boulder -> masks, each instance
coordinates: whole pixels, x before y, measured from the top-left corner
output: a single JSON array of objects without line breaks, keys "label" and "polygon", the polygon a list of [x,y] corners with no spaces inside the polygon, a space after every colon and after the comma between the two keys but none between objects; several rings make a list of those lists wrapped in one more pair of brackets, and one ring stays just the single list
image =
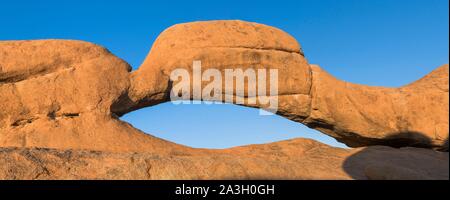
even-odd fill
[{"label": "boulder", "polygon": [[[143,133],[115,117],[111,110],[111,106],[122,96],[127,94],[130,86],[129,75],[131,68],[127,63],[113,55],[106,49],[97,45],[80,41],[50,40],[41,40],[37,41],[12,41],[0,42],[0,108],[0,147],[39,147],[63,149],[79,149],[113,151],[159,151],[164,152],[173,143],[163,141],[155,142],[156,138]],[[173,144],[174,148],[180,146]]]}]

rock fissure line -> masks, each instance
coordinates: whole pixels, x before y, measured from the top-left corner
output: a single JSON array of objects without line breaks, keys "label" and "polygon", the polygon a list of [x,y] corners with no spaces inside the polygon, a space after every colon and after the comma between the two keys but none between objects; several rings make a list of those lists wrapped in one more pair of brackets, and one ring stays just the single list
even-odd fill
[{"label": "rock fissure line", "polygon": [[214,49],[212,48],[226,49],[230,50],[231,49],[241,49],[265,51],[276,51],[281,52],[298,54],[302,56],[304,56],[304,55],[302,51],[291,51],[284,49],[278,48],[260,48],[254,47],[236,46],[202,46],[198,47],[191,47],[189,48],[196,49],[209,49],[207,48]]}]

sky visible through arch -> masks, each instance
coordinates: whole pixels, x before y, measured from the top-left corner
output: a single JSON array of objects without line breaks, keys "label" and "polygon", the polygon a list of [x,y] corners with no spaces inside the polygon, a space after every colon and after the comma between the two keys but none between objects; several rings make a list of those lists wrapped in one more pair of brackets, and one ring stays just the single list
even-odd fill
[{"label": "sky visible through arch", "polygon": [[[137,1],[133,0],[121,1],[114,0],[88,1],[17,0],[17,1],[0,1],[0,40],[49,39],[71,39],[89,41],[106,47],[119,57],[127,61],[136,69],[146,56],[153,42],[162,30],[174,24],[194,21],[224,19],[237,19],[261,23],[277,27],[293,35],[300,43],[309,62],[320,66],[340,79],[356,83],[380,86],[396,87],[415,81],[442,64],[448,63],[449,45],[449,0],[349,0],[235,1]],[[246,144],[262,143],[300,137],[312,138],[334,146],[344,146],[333,139],[297,123],[275,116],[258,116],[258,110],[231,105],[174,105],[168,103],[136,111],[122,118],[138,128],[159,137],[190,146],[210,148],[222,148]]]}]

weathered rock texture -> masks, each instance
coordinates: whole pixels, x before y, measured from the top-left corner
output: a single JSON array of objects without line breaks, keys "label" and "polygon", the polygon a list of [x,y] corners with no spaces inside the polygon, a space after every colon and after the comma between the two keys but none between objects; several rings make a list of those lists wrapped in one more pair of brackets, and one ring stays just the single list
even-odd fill
[{"label": "weathered rock texture", "polygon": [[370,179],[382,180],[413,179],[449,179],[449,168],[448,152],[436,152],[432,150],[416,148],[408,148],[396,149],[388,147],[378,146],[354,149],[342,149],[330,147],[311,140],[296,139],[271,144],[246,146],[224,150],[211,150],[173,151],[167,155],[156,153],[114,153],[90,151],[16,148],[0,148],[0,179],[165,179],[307,179],[357,179],[361,180]]},{"label": "weathered rock texture", "polygon": [[[222,71],[227,68],[279,69],[279,96],[279,106],[277,114],[323,132],[353,147],[372,145],[387,145],[395,147],[412,146],[448,150],[449,94],[449,65],[440,67],[422,79],[401,88],[372,87],[348,83],[336,79],[317,66],[308,64],[297,41],[289,35],[278,29],[264,25],[239,21],[211,21],[176,25],[163,32],[155,42],[147,58],[137,71],[133,72],[128,64],[101,47],[87,42],[59,40],[19,41],[0,41],[0,135],[1,159],[0,178],[164,178],[256,178],[260,177],[307,178],[392,178],[395,170],[415,178],[448,178],[448,154],[412,148],[397,150],[386,147],[371,147],[364,150],[349,150],[335,149],[314,143],[315,149],[329,149],[315,151],[307,157],[302,153],[310,142],[303,144],[302,140],[278,143],[271,149],[273,145],[253,146],[221,151],[199,150],[172,143],[146,134],[121,121],[117,117],[137,109],[169,101],[169,95],[174,83],[169,78],[171,71],[177,68],[192,69],[193,60],[201,60],[203,70],[214,68]],[[380,155],[384,150],[393,154],[410,156],[412,160],[405,160],[405,171],[398,162],[373,165],[382,167],[363,167],[365,171],[352,174],[341,168],[355,152],[365,150]],[[199,168],[203,170],[176,175],[178,170]],[[447,168],[447,173],[428,171],[434,166]],[[224,90],[222,94],[236,96],[236,91]],[[329,166],[325,163],[330,157],[337,158]],[[369,155],[368,160],[373,156],[376,163],[382,156]],[[419,152],[426,152],[430,157],[422,158]],[[265,108],[264,104],[244,105]],[[235,164],[243,168],[230,170]],[[68,162],[75,167],[64,168]],[[331,172],[320,174],[322,168]],[[191,95],[190,99],[202,100]],[[148,165],[155,171],[148,172]],[[49,148],[54,150],[37,149],[33,148]],[[244,95],[247,99],[256,97]],[[151,165],[144,163],[150,159]],[[29,172],[25,168],[36,169]],[[446,162],[438,166],[439,161]],[[112,164],[102,166],[104,162]]]}]

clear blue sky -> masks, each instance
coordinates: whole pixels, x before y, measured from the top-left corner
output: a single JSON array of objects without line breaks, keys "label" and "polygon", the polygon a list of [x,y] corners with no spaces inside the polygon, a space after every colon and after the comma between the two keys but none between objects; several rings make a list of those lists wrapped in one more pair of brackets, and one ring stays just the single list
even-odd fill
[{"label": "clear blue sky", "polygon": [[[310,63],[319,64],[325,69],[339,78],[348,81],[365,84],[383,86],[400,86],[418,79],[440,65],[448,63],[449,45],[449,0],[348,0],[238,1],[136,1],[92,0],[88,1],[12,0],[2,0],[0,4],[0,40],[45,39],[52,38],[85,40],[105,46],[118,56],[129,62],[136,69],[146,56],[153,42],[161,31],[176,23],[204,20],[223,19],[238,19],[256,22],[279,27],[294,36],[301,44]],[[262,143],[298,137],[308,137],[336,146],[343,146],[329,137],[300,125],[277,116],[259,116],[257,110],[230,105],[211,106],[207,105],[174,105],[166,104],[144,109],[126,115],[123,119],[131,123],[136,127],[154,135],[179,143],[196,147],[221,148],[245,144]]]}]

